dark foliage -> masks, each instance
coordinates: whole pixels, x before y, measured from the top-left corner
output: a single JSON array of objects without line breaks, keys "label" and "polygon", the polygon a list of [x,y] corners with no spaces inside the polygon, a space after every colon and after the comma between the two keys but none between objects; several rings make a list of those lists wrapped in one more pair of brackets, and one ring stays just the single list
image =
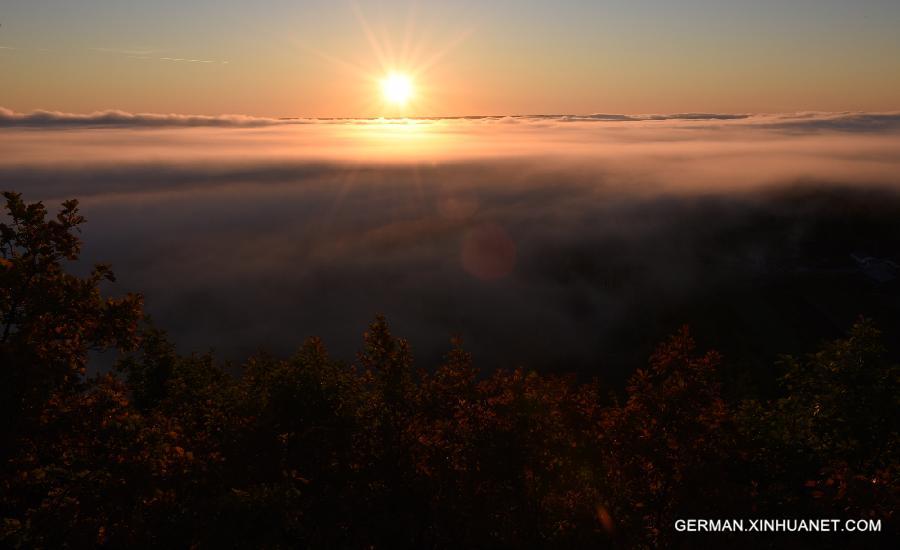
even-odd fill
[{"label": "dark foliage", "polygon": [[[163,333],[140,321],[140,297],[103,298],[98,286],[113,275],[101,265],[84,279],[66,273],[63,262],[77,259],[80,244],[74,232],[82,221],[72,200],[49,222],[42,204],[25,205],[17,194],[6,193],[7,221],[0,225],[0,314],[3,320],[0,353],[3,426],[0,507],[0,541],[8,547],[236,547],[441,548],[472,547],[642,547],[691,546],[672,529],[676,518],[821,517],[882,519],[884,536],[896,535],[896,512],[900,499],[900,369],[885,359],[877,329],[862,319],[847,336],[804,358],[786,357],[779,366],[782,375],[775,398],[759,401],[722,395],[718,352],[698,352],[686,327],[660,345],[645,368],[637,369],[621,395],[571,378],[520,370],[479,373],[458,340],[433,370],[416,370],[409,343],[394,336],[381,316],[370,325],[355,365],[332,360],[319,340],[309,340],[289,360],[262,355],[249,359],[238,374],[209,355],[179,356]],[[122,353],[115,372],[89,378],[83,375],[90,350],[115,348]],[[753,545],[757,540],[733,537],[729,544]],[[772,535],[765,543],[788,545],[787,539]]]}]

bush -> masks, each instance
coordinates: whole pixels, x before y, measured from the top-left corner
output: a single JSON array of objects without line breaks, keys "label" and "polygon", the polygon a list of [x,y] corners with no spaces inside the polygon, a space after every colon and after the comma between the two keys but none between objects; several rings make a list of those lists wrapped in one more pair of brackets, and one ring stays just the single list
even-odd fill
[{"label": "bush", "polygon": [[[898,367],[885,359],[876,328],[862,320],[842,339],[803,359],[784,358],[780,395],[769,401],[725,400],[719,386],[720,354],[698,351],[686,327],[661,344],[646,368],[637,369],[623,393],[603,391],[599,384],[523,370],[480,373],[457,339],[442,363],[432,370],[416,369],[409,343],[393,335],[382,316],[372,322],[354,365],[332,360],[321,342],[312,338],[287,360],[262,354],[247,360],[238,373],[207,355],[179,356],[163,332],[141,322],[141,297],[103,298],[98,287],[113,274],[100,265],[85,279],[66,273],[65,264],[78,258],[77,228],[83,221],[73,200],[50,222],[41,203],[26,205],[17,194],[6,193],[7,219],[0,227],[0,291],[3,433],[0,542],[10,547],[278,547],[405,548],[436,547],[661,547],[675,545],[673,521],[685,517],[876,517],[895,535],[894,514],[900,502],[898,487]],[[116,349],[123,354],[114,372],[92,377],[83,375],[90,350]]]}]

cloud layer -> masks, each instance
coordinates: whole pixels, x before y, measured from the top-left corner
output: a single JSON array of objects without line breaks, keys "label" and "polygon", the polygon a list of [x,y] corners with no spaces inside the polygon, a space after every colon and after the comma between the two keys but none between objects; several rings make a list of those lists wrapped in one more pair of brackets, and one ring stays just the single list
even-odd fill
[{"label": "cloud layer", "polygon": [[119,110],[110,110],[84,114],[80,114],[43,110],[39,110],[28,113],[19,113],[0,107],[0,127],[62,128],[83,127],[123,127],[127,128],[176,126],[191,127],[201,126],[220,127],[246,127],[271,125],[281,123],[278,119],[261,118],[242,115],[225,115],[215,116],[147,113],[131,113]]},{"label": "cloud layer", "polygon": [[[822,113],[807,113],[771,114],[691,113],[631,115],[617,114],[489,116],[416,118],[421,121],[493,121],[530,123],[541,122],[631,122],[715,121],[774,129],[864,131],[900,129],[900,113]],[[72,128],[113,127],[129,128],[174,126],[179,127],[251,127],[304,124],[371,123],[374,119],[338,119],[270,118],[241,115],[219,115],[215,116],[148,113],[131,113],[119,110],[111,110],[80,114],[46,110],[39,110],[28,113],[19,113],[0,106],[0,127]],[[209,62],[213,61],[173,58],[161,58],[174,61]]]},{"label": "cloud layer", "polygon": [[87,217],[85,260],[112,262],[120,279],[117,288],[146,292],[148,310],[185,350],[213,347],[234,360],[260,347],[287,354],[308,335],[320,334],[339,356],[351,359],[363,328],[376,312],[387,314],[398,332],[411,337],[418,355],[436,362],[450,335],[461,334],[484,366],[526,365],[614,377],[638,365],[651,344],[685,321],[697,323],[701,339],[741,358],[747,341],[774,355],[832,333],[858,313],[900,318],[857,269],[850,253],[896,258],[900,251],[900,138],[896,115],[771,115],[722,120],[713,115],[617,120],[558,117],[478,118],[387,123],[375,122],[258,123],[214,117],[151,118],[125,114],[69,124],[50,115],[0,129],[9,154],[0,159],[0,186],[49,203],[78,196]]}]

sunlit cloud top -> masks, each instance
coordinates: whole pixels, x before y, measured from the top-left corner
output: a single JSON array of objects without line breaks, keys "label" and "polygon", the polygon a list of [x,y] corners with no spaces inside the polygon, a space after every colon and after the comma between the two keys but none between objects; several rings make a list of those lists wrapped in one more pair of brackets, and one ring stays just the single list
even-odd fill
[{"label": "sunlit cloud top", "polygon": [[722,113],[627,114],[547,115],[428,117],[370,118],[339,117],[313,118],[282,117],[278,118],[243,115],[200,115],[149,113],[131,113],[119,110],[110,110],[82,113],[41,110],[23,113],[0,107],[0,128],[29,127],[50,129],[72,127],[98,128],[109,127],[236,127],[288,126],[301,124],[340,125],[352,124],[373,126],[394,125],[411,125],[459,121],[507,124],[526,124],[539,125],[573,123],[643,123],[655,124],[659,127],[671,127],[673,123],[682,122],[681,127],[707,127],[711,123],[734,127],[780,129],[802,131],[832,130],[839,131],[872,131],[900,129],[900,112],[869,113],[861,112],[813,112],[746,114]]},{"label": "sunlit cloud top", "polygon": [[[0,166],[16,170],[7,180],[9,185],[19,185],[31,173],[52,181],[61,169],[78,170],[88,165],[117,167],[145,165],[153,183],[169,179],[173,184],[207,176],[180,172],[185,165],[254,179],[262,166],[276,181],[299,166],[329,164],[363,167],[384,164],[432,166],[436,163],[538,161],[548,167],[560,164],[618,173],[638,189],[668,184],[680,189],[714,188],[807,179],[855,181],[897,185],[900,142],[900,113],[842,113],[732,114],[701,113],[630,115],[596,114],[592,115],[486,116],[446,118],[288,118],[284,119],[235,115],[224,116],[137,114],[116,111],[81,114],[43,111],[24,114],[0,108],[0,138],[5,144]],[[122,175],[122,187],[143,183]],[[253,174],[245,174],[246,166],[253,166]],[[110,182],[120,181],[114,174],[107,177]]]}]

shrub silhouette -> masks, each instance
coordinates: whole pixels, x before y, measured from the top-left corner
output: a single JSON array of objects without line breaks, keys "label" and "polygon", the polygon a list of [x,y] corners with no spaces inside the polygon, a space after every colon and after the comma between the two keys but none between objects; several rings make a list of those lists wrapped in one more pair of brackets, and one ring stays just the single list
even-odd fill
[{"label": "shrub silhouette", "polygon": [[17,193],[5,192],[3,196],[5,200],[6,220],[0,224],[0,365],[0,413],[6,421],[1,434],[4,451],[8,450],[16,429],[28,426],[46,400],[55,392],[78,389],[90,351],[113,348],[130,349],[137,345],[136,328],[141,309],[141,297],[133,295],[115,299],[101,297],[99,288],[100,282],[115,280],[109,266],[98,264],[86,278],[78,277],[65,272],[64,262],[77,260],[81,244],[75,233],[84,219],[78,212],[77,200],[66,201],[55,218],[47,220],[47,211],[41,203],[26,204]]}]

